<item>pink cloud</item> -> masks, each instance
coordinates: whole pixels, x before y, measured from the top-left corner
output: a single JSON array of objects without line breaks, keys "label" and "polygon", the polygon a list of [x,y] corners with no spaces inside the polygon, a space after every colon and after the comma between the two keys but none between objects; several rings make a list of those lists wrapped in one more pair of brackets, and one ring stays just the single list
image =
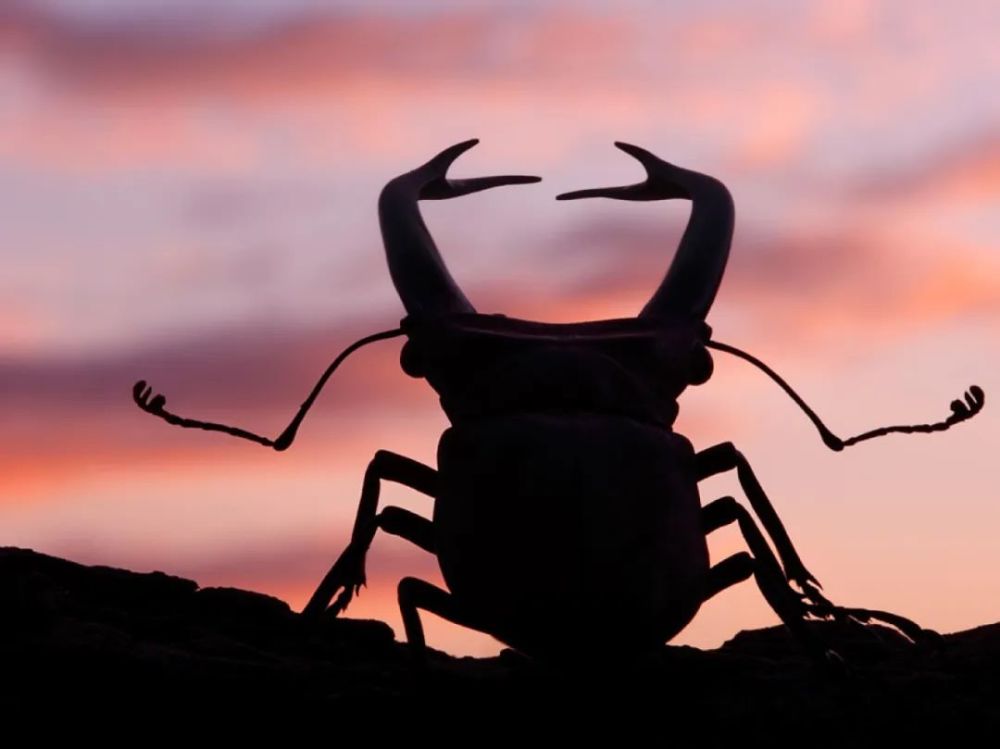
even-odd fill
[{"label": "pink cloud", "polygon": [[[367,81],[372,78],[477,79],[496,74],[538,75],[559,67],[567,50],[588,51],[573,63],[597,70],[620,56],[631,24],[605,15],[550,9],[530,14],[530,21],[488,10],[398,15],[358,11],[300,14],[244,34],[207,33],[199,27],[197,16],[169,26],[153,20],[128,24],[81,24],[35,12],[8,13],[0,22],[4,39],[12,40],[33,57],[52,80],[91,95],[106,93],[116,95],[222,90],[253,96],[263,92],[283,98],[296,92],[322,90],[350,79]],[[507,65],[512,59],[520,62],[513,71]]]},{"label": "pink cloud", "polygon": [[914,202],[952,201],[956,203],[973,204],[980,201],[995,200],[1000,193],[1000,136],[993,132],[985,132],[968,138],[941,149],[928,158],[904,168],[874,175],[851,187],[854,193],[869,199],[873,198],[901,203]]},{"label": "pink cloud", "polygon": [[[905,245],[876,223],[882,215],[876,208],[866,221],[842,230],[789,231],[773,234],[751,224],[738,228],[728,267],[711,319],[737,314],[755,322],[789,345],[813,336],[907,335],[923,327],[964,316],[1000,314],[1000,266],[979,246],[952,239],[946,249],[938,245],[935,238],[906,238]],[[671,221],[627,221],[605,217],[576,228],[548,243],[544,267],[574,269],[564,277],[551,280],[552,291],[528,306],[529,311],[544,319],[571,320],[635,315],[668,269],[681,226]]]}]

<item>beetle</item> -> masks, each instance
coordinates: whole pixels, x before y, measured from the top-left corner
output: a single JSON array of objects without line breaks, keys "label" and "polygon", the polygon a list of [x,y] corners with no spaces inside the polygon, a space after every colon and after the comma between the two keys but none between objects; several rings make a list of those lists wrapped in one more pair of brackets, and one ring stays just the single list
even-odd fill
[{"label": "beetle", "polygon": [[[407,375],[428,380],[451,423],[438,442],[438,469],[380,449],[367,467],[351,539],[302,612],[307,617],[341,613],[365,583],[365,556],[377,530],[397,535],[436,555],[447,590],[410,576],[399,582],[398,597],[408,643],[419,657],[426,651],[420,609],[485,633],[530,656],[563,662],[583,650],[611,658],[626,658],[657,648],[681,632],[708,598],[752,576],[771,607],[810,654],[825,659],[831,652],[806,622],[822,618],[888,623],[913,641],[931,635],[916,623],[890,612],[836,606],[823,596],[818,579],[807,570],[745,456],[730,442],[696,451],[690,441],[672,430],[679,395],[689,386],[705,383],[714,371],[710,348],[739,356],[761,368],[793,398],[814,423],[826,445],[835,450],[887,433],[941,431],[980,412],[984,402],[983,390],[973,385],[946,420],[931,424],[885,427],[841,441],[778,374],[753,356],[713,339],[706,318],[726,268],[734,224],[733,200],[727,188],[715,178],[671,164],[634,145],[615,143],[644,166],[646,179],[633,185],[582,190],[557,196],[562,200],[597,197],[637,201],[685,199],[692,203],[690,219],[664,279],[636,318],[562,324],[534,322],[477,312],[450,275],[420,215],[417,201],[448,199],[499,186],[537,182],[540,177],[509,175],[468,179],[447,178],[451,163],[479,141],[469,140],[446,149],[425,164],[390,181],[379,196],[378,211],[391,277],[407,313],[399,328],[368,336],[352,344],[332,362],[284,432],[274,440],[234,427],[184,418],[165,410],[165,399],[139,380],[132,391],[139,407],[176,425],[221,431],[280,450],[287,450],[312,403],[337,366],[356,349],[375,341],[405,335],[400,364]],[[399,507],[378,507],[382,481],[397,482],[434,498],[432,521]],[[734,469],[753,513],[729,496],[701,505],[698,481]],[[736,522],[749,548],[711,566],[705,538],[710,532]]]}]

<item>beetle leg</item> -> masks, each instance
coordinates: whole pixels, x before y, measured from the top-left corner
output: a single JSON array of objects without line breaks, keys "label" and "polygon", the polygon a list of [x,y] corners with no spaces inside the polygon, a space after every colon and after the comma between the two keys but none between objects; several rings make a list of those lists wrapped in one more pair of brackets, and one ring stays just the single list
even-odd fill
[{"label": "beetle leg", "polygon": [[873,621],[885,623],[893,627],[914,643],[920,643],[936,646],[943,643],[943,638],[939,633],[933,630],[926,629],[909,619],[900,615],[884,611],[840,606],[825,602],[818,604],[806,602],[806,607],[809,614],[818,618],[832,618],[838,620],[852,620],[863,625],[869,624]]},{"label": "beetle leg", "polygon": [[349,581],[359,581],[364,585],[365,575],[365,557],[376,531],[380,529],[409,541],[420,548],[431,553],[436,553],[436,543],[432,522],[417,514],[395,506],[387,506],[377,515],[369,533],[357,543],[352,542],[345,550],[317,589],[314,598],[325,596],[324,606],[329,603],[329,599],[338,588],[343,587],[343,590],[327,611],[335,617],[347,607],[359,587],[358,584],[351,585]]},{"label": "beetle leg", "polygon": [[778,561],[751,514],[731,497],[724,497],[710,503],[703,508],[703,525],[713,530],[729,523],[738,522],[742,534],[750,549],[750,554],[737,554],[724,560],[710,569],[705,599],[747,578],[752,573],[762,593],[770,606],[812,656],[821,662],[837,661],[840,657],[827,647],[819,637],[805,624],[805,617],[810,613],[801,596],[788,585]]},{"label": "beetle leg", "polygon": [[754,574],[754,559],[748,552],[740,552],[724,559],[709,569],[704,600],[708,600],[724,590],[746,580]]},{"label": "beetle leg", "polygon": [[457,606],[453,597],[450,593],[428,582],[412,577],[406,577],[401,580],[398,586],[398,599],[408,645],[419,664],[426,664],[426,643],[422,623],[417,609],[422,609],[441,617],[450,622],[474,629],[480,629]]},{"label": "beetle leg", "polygon": [[433,554],[437,551],[433,525],[431,521],[410,511],[394,506],[385,506],[376,518],[376,523],[379,529],[409,541],[423,550]]},{"label": "beetle leg", "polygon": [[350,543],[321,582],[303,611],[304,616],[314,617],[323,613],[338,590],[342,589],[333,607],[334,616],[343,610],[365,582],[365,557],[378,527],[408,539],[425,549],[433,545],[433,533],[429,520],[422,526],[416,520],[419,516],[397,508],[385,508],[393,511],[377,516],[380,485],[382,479],[402,484],[432,497],[437,494],[437,472],[428,466],[401,455],[380,449],[370,462],[365,474],[361,497]]},{"label": "beetle leg", "polygon": [[823,597],[797,593],[782,578],[778,562],[750,514],[731,497],[725,497],[705,505],[702,512],[702,524],[706,534],[732,522],[737,522],[754,556],[744,552],[728,557],[710,568],[704,600],[754,575],[760,589],[771,606],[796,637],[815,655],[822,655],[826,661],[837,654],[825,648],[820,640],[804,623],[806,616],[818,619],[851,620],[862,625],[875,621],[890,625],[912,642],[935,645],[941,642],[941,636],[932,630],[925,629],[905,617],[885,611],[836,606]]},{"label": "beetle leg", "polygon": [[749,463],[740,451],[729,441],[708,448],[696,454],[696,473],[699,480],[736,468],[740,483],[753,509],[776,548],[787,580],[796,583],[803,592],[812,598],[826,601],[817,589],[822,587],[818,580],[804,566],[772,504],[760,485]]}]

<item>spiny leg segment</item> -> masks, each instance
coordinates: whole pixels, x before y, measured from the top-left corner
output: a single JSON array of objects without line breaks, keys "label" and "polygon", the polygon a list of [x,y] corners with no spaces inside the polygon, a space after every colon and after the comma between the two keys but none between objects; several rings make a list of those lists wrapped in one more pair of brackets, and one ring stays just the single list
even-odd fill
[{"label": "spiny leg segment", "polygon": [[397,482],[432,497],[437,495],[437,472],[432,468],[409,458],[389,451],[379,450],[370,462],[365,473],[361,497],[350,543],[321,582],[303,611],[304,616],[315,617],[326,611],[333,597],[340,591],[330,610],[335,615],[345,609],[365,581],[365,557],[378,528],[399,536],[430,552],[435,552],[434,530],[431,521],[401,508],[390,506],[377,513],[380,484],[383,480]]},{"label": "spiny leg segment", "polygon": [[738,522],[740,530],[750,549],[750,554],[743,552],[729,557],[710,568],[705,599],[753,575],[761,592],[773,610],[813,657],[823,660],[827,657],[828,649],[805,623],[806,610],[799,595],[789,585],[778,561],[750,513],[731,497],[724,497],[710,503],[703,508],[702,519],[706,533],[733,522]]},{"label": "spiny leg segment", "polygon": [[[765,598],[783,621],[810,650],[816,649],[815,639],[801,623],[808,617],[821,619],[852,620],[865,624],[875,621],[890,625],[914,642],[938,640],[940,636],[899,615],[879,610],[845,607],[833,604],[819,591],[820,583],[804,566],[773,506],[764,492],[745,457],[732,444],[727,442],[706,449],[695,456],[698,480],[735,468],[741,485],[753,509],[778,552],[777,559],[750,514],[730,497],[708,504],[703,510],[703,528],[706,534],[728,523],[738,522],[754,558],[748,561],[736,561],[737,555],[724,560],[711,569],[706,598],[754,574]],[[789,582],[797,584],[800,593],[791,588]]]}]

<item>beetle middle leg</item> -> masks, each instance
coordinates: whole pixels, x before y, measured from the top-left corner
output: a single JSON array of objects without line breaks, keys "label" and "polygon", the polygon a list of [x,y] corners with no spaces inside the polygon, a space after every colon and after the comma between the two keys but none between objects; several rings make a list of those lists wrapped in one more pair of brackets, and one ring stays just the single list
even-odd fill
[{"label": "beetle middle leg", "polygon": [[341,590],[332,608],[335,614],[346,608],[353,596],[365,582],[365,557],[378,529],[400,536],[428,551],[434,552],[434,535],[431,521],[397,507],[386,507],[378,514],[379,492],[381,481],[386,480],[399,483],[432,497],[437,493],[437,471],[417,461],[389,451],[379,450],[370,462],[365,473],[361,497],[351,539],[347,547],[324,578],[303,610],[303,616],[314,617],[325,612],[334,595]]}]

